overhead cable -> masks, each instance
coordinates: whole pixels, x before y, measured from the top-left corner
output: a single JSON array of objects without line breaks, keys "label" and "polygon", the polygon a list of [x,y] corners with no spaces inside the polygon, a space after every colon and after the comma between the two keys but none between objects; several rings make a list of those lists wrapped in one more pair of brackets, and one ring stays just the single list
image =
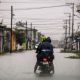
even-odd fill
[{"label": "overhead cable", "polygon": [[[56,6],[50,6],[40,7],[28,8],[17,8],[13,10],[30,10],[41,9],[52,8],[57,7],[61,7],[68,6],[70,5],[60,5]],[[0,9],[0,11],[11,11],[8,9]]]}]

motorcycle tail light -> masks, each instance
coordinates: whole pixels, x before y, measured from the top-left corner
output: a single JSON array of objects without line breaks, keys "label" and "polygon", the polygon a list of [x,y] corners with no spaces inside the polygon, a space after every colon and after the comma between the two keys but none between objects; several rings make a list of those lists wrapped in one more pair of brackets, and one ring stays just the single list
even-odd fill
[{"label": "motorcycle tail light", "polygon": [[43,58],[43,61],[46,62],[49,60],[47,58]]}]

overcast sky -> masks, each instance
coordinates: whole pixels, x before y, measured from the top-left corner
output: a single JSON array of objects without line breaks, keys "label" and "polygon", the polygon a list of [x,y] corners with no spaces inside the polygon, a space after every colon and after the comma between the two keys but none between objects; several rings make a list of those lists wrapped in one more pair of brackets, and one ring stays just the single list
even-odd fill
[{"label": "overcast sky", "polygon": [[[28,22],[28,24],[32,23],[33,24],[33,28],[34,27],[44,34],[48,36],[51,36],[52,39],[56,39],[60,40],[63,36],[64,38],[64,30],[63,28],[64,24],[64,20],[67,19],[68,19],[68,14],[63,14],[66,13],[71,13],[72,11],[72,10],[71,6],[64,6],[62,5],[66,5],[64,4],[73,2],[76,4],[80,2],[80,0],[0,0],[3,3],[0,3],[0,22],[3,18],[3,23],[8,25],[9,27],[10,23],[10,9],[12,4],[13,8],[13,12],[15,15],[13,18],[13,24],[14,24],[18,21]],[[48,8],[43,8],[42,10],[42,7],[46,7]],[[30,25],[27,26],[30,27]],[[77,28],[76,26],[75,30]],[[55,7],[50,7],[53,6]],[[35,9],[38,8],[40,9]],[[75,23],[77,22],[76,20]],[[77,19],[76,17],[75,19]],[[75,9],[76,11],[76,8]],[[7,10],[9,11],[6,11]]]}]

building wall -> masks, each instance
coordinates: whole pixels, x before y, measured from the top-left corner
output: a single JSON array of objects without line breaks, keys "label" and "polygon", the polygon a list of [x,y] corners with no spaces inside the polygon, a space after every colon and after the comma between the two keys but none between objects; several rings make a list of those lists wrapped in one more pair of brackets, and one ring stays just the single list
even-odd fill
[{"label": "building wall", "polygon": [[4,36],[4,50],[5,52],[9,52],[10,50],[10,31],[5,31]]},{"label": "building wall", "polygon": [[0,52],[3,53],[4,51],[4,28],[0,29]]},{"label": "building wall", "polygon": [[2,52],[2,32],[0,30],[0,52]]},{"label": "building wall", "polygon": [[15,34],[16,33],[12,32],[12,50],[15,51],[16,49],[16,41]]}]

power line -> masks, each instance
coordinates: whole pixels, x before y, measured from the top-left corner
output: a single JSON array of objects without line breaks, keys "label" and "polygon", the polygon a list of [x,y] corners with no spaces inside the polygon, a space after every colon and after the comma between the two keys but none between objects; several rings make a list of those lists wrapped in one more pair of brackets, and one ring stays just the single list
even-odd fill
[{"label": "power line", "polygon": [[0,3],[19,3],[17,4],[21,3],[19,4],[24,3],[53,3],[55,1],[45,1],[47,2],[43,1],[36,1],[32,2],[26,1],[19,1],[21,2],[16,1],[12,2],[14,1],[8,2],[7,1],[3,2],[1,1]]},{"label": "power line", "polygon": [[[13,10],[28,10],[41,9],[50,8],[59,7],[70,6],[68,5],[59,5],[57,6],[50,6],[40,7],[28,8],[17,8]],[[0,11],[11,11],[8,9],[0,9]]]},{"label": "power line", "polygon": [[[57,23],[50,23],[46,24],[32,24],[35,25],[50,25],[59,24]],[[64,24],[63,22],[62,24]]]},{"label": "power line", "polygon": [[80,16],[74,14],[74,16],[77,16],[75,17],[80,18]]},{"label": "power line", "polygon": [[[27,18],[27,16],[26,19],[31,20],[64,20],[59,18],[59,19],[47,18]],[[21,18],[26,18],[24,17],[22,17]],[[20,17],[18,17],[16,18],[20,18]]]},{"label": "power line", "polygon": [[40,7],[28,8],[24,8],[20,9],[20,8],[14,10],[28,10],[39,9],[49,8],[58,7],[69,6],[67,5],[59,5],[57,6],[52,6]]},{"label": "power line", "polygon": [[[43,3],[54,3],[54,1],[33,1],[35,2],[31,1],[32,2],[26,1],[19,1],[21,2],[16,1],[12,2],[14,1],[9,2],[7,1],[4,2],[0,1],[0,3],[4,4],[8,3],[6,4],[11,4],[11,3],[15,4],[15,3],[19,4],[23,4],[36,3],[40,3],[38,4]],[[76,3],[76,5],[77,5],[77,4]]]},{"label": "power line", "polygon": [[[33,21],[42,22],[46,22],[59,21],[63,21],[63,19],[45,19],[47,18],[43,19],[38,19],[34,18],[36,19],[25,18],[26,19],[30,21],[30,20]],[[24,19],[24,16],[23,18],[13,18],[17,20],[17,19],[21,20],[19,19]],[[4,18],[6,17],[0,17],[1,18],[10,19],[10,17]],[[79,20],[78,18],[77,20]]]},{"label": "power line", "polygon": [[[21,17],[16,17],[13,19],[19,19],[26,18],[28,20],[37,20],[41,21],[39,20],[43,21],[54,20],[59,21],[63,21],[63,19],[59,18],[58,19],[48,18],[33,18]],[[9,19],[10,19],[10,17],[6,18]],[[2,17],[0,17],[0,18],[4,18]],[[77,18],[76,20],[78,20]],[[6,16],[6,15],[5,14],[5,16]]]},{"label": "power line", "polygon": [[[50,19],[46,18],[25,18],[28,20],[32,20],[41,22],[42,21],[48,22],[48,20],[51,21],[55,20],[56,21],[63,21],[63,19],[56,19],[48,18]],[[26,17],[23,17],[19,18],[21,17],[17,18],[17,17],[13,19],[21,19]],[[74,15],[78,17],[78,19],[73,19],[75,20],[79,20],[80,17],[76,15]],[[9,17],[7,18],[4,19],[11,19]],[[4,17],[0,17],[0,18],[4,18]]]},{"label": "power line", "polygon": [[0,9],[0,11],[10,11],[10,9]]},{"label": "power line", "polygon": [[55,35],[64,35],[64,33],[42,33],[44,34]]},{"label": "power line", "polygon": [[53,28],[41,29],[39,27],[39,30],[49,30],[58,29],[62,29],[64,28],[53,27]]},{"label": "power line", "polygon": [[[57,23],[49,23],[47,24],[32,24],[35,25],[52,25],[56,24],[57,25],[61,25]],[[60,23],[63,24],[65,23]],[[8,25],[10,24],[5,24]],[[15,25],[17,24],[12,24]],[[26,24],[29,25],[31,24]]]},{"label": "power line", "polygon": [[[46,27],[43,28],[39,27],[38,28],[40,29],[52,29],[56,28],[61,29],[64,27],[60,26],[62,27],[58,27],[52,26],[54,27],[48,27],[50,28]],[[37,28],[36,26],[35,27]]]}]

